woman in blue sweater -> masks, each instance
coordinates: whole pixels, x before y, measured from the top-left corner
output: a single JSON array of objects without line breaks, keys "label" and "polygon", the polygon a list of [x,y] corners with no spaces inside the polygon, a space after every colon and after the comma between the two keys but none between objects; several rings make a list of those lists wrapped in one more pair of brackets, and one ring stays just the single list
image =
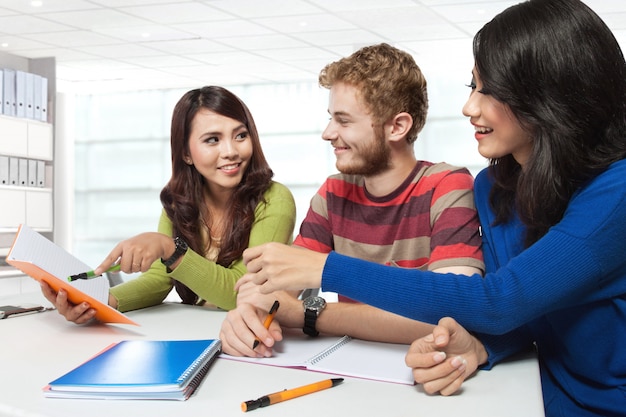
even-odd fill
[{"label": "woman in blue sweater", "polygon": [[260,291],[321,287],[378,307],[419,320],[435,323],[447,316],[432,334],[415,342],[406,358],[419,382],[427,382],[428,390],[451,394],[479,366],[487,368],[513,354],[536,344],[540,363],[545,407],[547,416],[626,416],[626,74],[624,57],[616,39],[599,17],[578,0],[530,0],[503,11],[477,33],[474,40],[474,65],[470,96],[463,110],[473,124],[479,152],[491,163],[476,179],[475,196],[483,232],[486,275],[469,277],[388,267],[332,253],[325,255],[274,244],[250,249],[243,255],[250,273],[243,279],[262,284]]}]

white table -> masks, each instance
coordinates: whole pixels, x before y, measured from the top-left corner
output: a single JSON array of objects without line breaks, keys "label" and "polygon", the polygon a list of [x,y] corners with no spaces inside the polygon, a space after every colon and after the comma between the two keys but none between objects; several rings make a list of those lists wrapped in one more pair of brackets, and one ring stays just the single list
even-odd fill
[{"label": "white table", "polygon": [[[287,388],[293,388],[328,378],[328,374],[243,363],[219,358],[195,394],[186,402],[141,400],[125,401],[52,399],[43,397],[42,387],[82,362],[111,343],[126,339],[186,339],[217,338],[224,313],[201,308],[169,303],[127,314],[142,326],[96,324],[83,327],[67,322],[55,310],[0,320],[0,416],[22,417],[119,416],[191,416],[245,416],[240,407],[242,402]],[[499,365],[490,371],[481,371],[464,385],[463,393],[452,397],[428,396],[418,387],[348,378],[340,386],[249,412],[249,417],[276,416],[430,416],[532,417],[544,415],[537,360],[530,355],[517,360]],[[42,301],[22,298],[21,300],[3,299],[0,304],[9,304],[21,301]]]}]

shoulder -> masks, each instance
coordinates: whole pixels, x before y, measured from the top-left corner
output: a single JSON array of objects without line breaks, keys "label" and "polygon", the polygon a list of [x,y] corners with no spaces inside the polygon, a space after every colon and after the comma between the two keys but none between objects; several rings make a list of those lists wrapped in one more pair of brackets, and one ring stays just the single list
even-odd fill
[{"label": "shoulder", "polygon": [[622,213],[626,213],[626,160],[622,160],[613,164],[606,170],[581,187],[574,195],[571,200],[567,210],[579,206],[592,212],[603,212],[608,215],[608,211],[618,211]]},{"label": "shoulder", "polygon": [[275,204],[282,201],[288,204],[295,205],[293,195],[287,186],[273,180],[269,187],[263,195],[266,204]]},{"label": "shoulder", "polygon": [[435,163],[424,161],[418,161],[419,167],[412,182],[418,182],[424,186],[432,188],[452,190],[458,189],[461,190],[472,190],[474,181],[473,177],[467,168],[456,166],[443,162]]},{"label": "shoulder", "polygon": [[318,193],[324,195],[328,193],[337,194],[343,194],[344,190],[358,188],[363,188],[364,181],[363,176],[359,175],[350,175],[339,173],[331,175],[327,178],[320,188]]},{"label": "shoulder", "polygon": [[269,187],[265,192],[264,195],[267,196],[292,196],[291,192],[287,186],[278,182],[274,181],[273,180]]},{"label": "shoulder", "polygon": [[476,195],[481,194],[488,194],[493,185],[493,179],[490,173],[490,168],[488,167],[480,171],[477,175],[474,182],[474,186]]}]

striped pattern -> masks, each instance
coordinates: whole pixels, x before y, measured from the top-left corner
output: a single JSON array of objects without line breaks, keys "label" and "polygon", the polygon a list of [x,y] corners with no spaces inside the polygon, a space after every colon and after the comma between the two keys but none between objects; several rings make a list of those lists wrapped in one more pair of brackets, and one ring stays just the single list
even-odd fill
[{"label": "striped pattern", "polygon": [[383,197],[375,197],[367,193],[361,176],[339,174],[329,177],[311,200],[311,205],[294,244],[321,252],[331,251],[383,264],[431,270],[451,266],[473,266],[484,270],[480,247],[479,226],[473,199],[473,178],[467,170],[442,163],[435,164],[420,160],[405,182],[392,193]]}]

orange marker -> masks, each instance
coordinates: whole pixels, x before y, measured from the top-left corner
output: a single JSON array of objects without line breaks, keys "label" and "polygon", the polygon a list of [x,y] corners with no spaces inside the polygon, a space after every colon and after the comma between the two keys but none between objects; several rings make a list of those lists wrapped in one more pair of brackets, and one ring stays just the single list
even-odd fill
[{"label": "orange marker", "polygon": [[[264,322],[264,326],[267,330],[268,329],[274,318],[275,314],[277,311],[280,305],[278,300],[276,300],[269,311],[269,313]],[[254,341],[253,348],[254,349],[259,345],[260,341],[258,338]]]},{"label": "orange marker", "polygon": [[334,378],[321,381],[293,389],[287,390],[266,395],[255,400],[247,401],[241,404],[241,408],[243,412],[254,410],[260,407],[264,407],[301,396],[333,387],[343,382],[344,378]]}]

